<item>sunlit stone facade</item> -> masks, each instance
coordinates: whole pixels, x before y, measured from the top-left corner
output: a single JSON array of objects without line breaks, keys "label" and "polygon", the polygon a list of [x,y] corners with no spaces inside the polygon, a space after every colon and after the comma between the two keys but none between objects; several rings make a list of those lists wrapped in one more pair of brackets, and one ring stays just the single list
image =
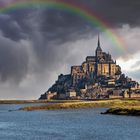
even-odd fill
[{"label": "sunlit stone facade", "polygon": [[115,63],[117,62],[113,60],[110,54],[102,51],[100,44],[100,40],[98,37],[98,42],[97,47],[95,52],[95,56],[88,56],[86,57],[86,61],[81,64],[83,65],[77,66],[72,66],[71,69],[71,73],[73,85],[75,85],[80,80],[84,78],[86,78],[95,80],[98,78],[96,77],[102,76],[111,77],[115,78],[115,76],[121,74],[121,70],[120,66]]}]

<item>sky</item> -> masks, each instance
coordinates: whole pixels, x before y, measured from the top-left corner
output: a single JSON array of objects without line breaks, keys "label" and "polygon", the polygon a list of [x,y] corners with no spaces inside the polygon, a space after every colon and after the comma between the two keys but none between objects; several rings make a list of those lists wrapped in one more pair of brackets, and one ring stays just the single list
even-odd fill
[{"label": "sky", "polygon": [[[110,39],[111,37],[107,35],[105,31],[100,30],[100,27],[94,26],[88,20],[81,18],[78,14],[74,14],[56,8],[54,9],[42,8],[38,6],[31,8],[27,8],[6,12],[0,12],[0,99],[38,99],[40,95],[47,91],[50,86],[56,81],[59,74],[69,74],[72,65],[80,65],[88,55],[95,55],[95,50],[97,46],[97,39],[98,33],[100,33],[101,45],[102,49],[106,52],[109,52],[121,67],[123,73],[135,80],[140,82],[140,44],[140,0],[62,0],[65,1],[74,2],[78,5],[83,5],[92,11],[94,11],[109,23],[113,29],[125,43],[124,47],[126,51],[120,51],[113,41]],[[0,0],[0,9],[5,6],[10,5],[17,0]],[[18,0],[21,1],[25,0]]]}]

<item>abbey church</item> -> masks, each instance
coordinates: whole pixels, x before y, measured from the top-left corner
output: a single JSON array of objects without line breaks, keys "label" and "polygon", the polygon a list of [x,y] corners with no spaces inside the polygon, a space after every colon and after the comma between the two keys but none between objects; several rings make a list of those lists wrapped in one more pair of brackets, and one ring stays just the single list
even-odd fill
[{"label": "abbey church", "polygon": [[109,53],[108,54],[102,51],[100,44],[100,40],[98,36],[98,44],[95,52],[95,56],[87,56],[86,61],[81,64],[83,65],[79,66],[72,66],[71,69],[71,74],[73,81],[73,85],[75,85],[81,79],[85,78],[92,79],[96,81],[97,77],[102,76],[110,77],[115,78],[115,76],[121,74],[121,70],[120,66],[116,64],[116,61],[114,61]]},{"label": "abbey church", "polygon": [[133,80],[121,72],[121,66],[117,65],[115,60],[113,60],[111,55],[110,54],[103,51],[100,44],[100,39],[98,35],[98,40],[97,45],[94,56],[87,56],[85,61],[80,65],[74,66],[71,67],[71,71],[70,74],[66,75],[61,74],[58,76],[58,80],[48,89],[48,91],[41,95],[40,99],[92,99],[111,98],[119,98],[136,97],[140,97],[140,88],[139,83]]}]

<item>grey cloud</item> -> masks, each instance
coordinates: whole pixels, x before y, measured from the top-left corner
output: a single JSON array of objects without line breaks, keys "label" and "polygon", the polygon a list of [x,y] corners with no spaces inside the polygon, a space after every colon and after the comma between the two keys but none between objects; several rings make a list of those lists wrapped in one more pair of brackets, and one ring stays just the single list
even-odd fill
[{"label": "grey cloud", "polygon": [[88,2],[84,0],[81,1],[90,7],[98,14],[110,24],[114,27],[118,27],[122,25],[123,24],[129,24],[131,26],[139,26],[140,22],[140,1],[138,0],[88,0],[89,2]]},{"label": "grey cloud", "polygon": [[138,61],[130,67],[133,69],[138,68],[140,65],[140,61]]},{"label": "grey cloud", "polygon": [[130,75],[128,76],[133,78],[133,80],[138,80],[136,81],[140,82],[140,73],[139,75],[140,69],[138,69],[138,70],[130,72],[126,72],[128,71],[124,72],[128,75]]},{"label": "grey cloud", "polygon": [[4,81],[10,80],[17,83],[25,76],[26,76],[28,63],[28,56],[25,48],[22,48],[25,46],[23,46],[19,43],[13,41],[9,39],[5,38],[1,35],[0,38],[0,77],[1,81],[6,82]]}]

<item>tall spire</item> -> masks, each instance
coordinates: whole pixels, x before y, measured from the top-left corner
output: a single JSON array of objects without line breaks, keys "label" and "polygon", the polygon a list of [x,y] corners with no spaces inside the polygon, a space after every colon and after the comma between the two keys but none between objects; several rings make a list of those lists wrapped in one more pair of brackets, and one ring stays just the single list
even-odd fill
[{"label": "tall spire", "polygon": [[95,50],[99,51],[102,51],[100,44],[100,37],[98,33],[98,40],[97,49]]},{"label": "tall spire", "polygon": [[96,56],[97,57],[101,56],[102,52],[102,50],[100,44],[100,38],[98,33],[98,42],[97,47],[95,52]]},{"label": "tall spire", "polygon": [[98,32],[98,47],[100,47],[100,37]]}]

